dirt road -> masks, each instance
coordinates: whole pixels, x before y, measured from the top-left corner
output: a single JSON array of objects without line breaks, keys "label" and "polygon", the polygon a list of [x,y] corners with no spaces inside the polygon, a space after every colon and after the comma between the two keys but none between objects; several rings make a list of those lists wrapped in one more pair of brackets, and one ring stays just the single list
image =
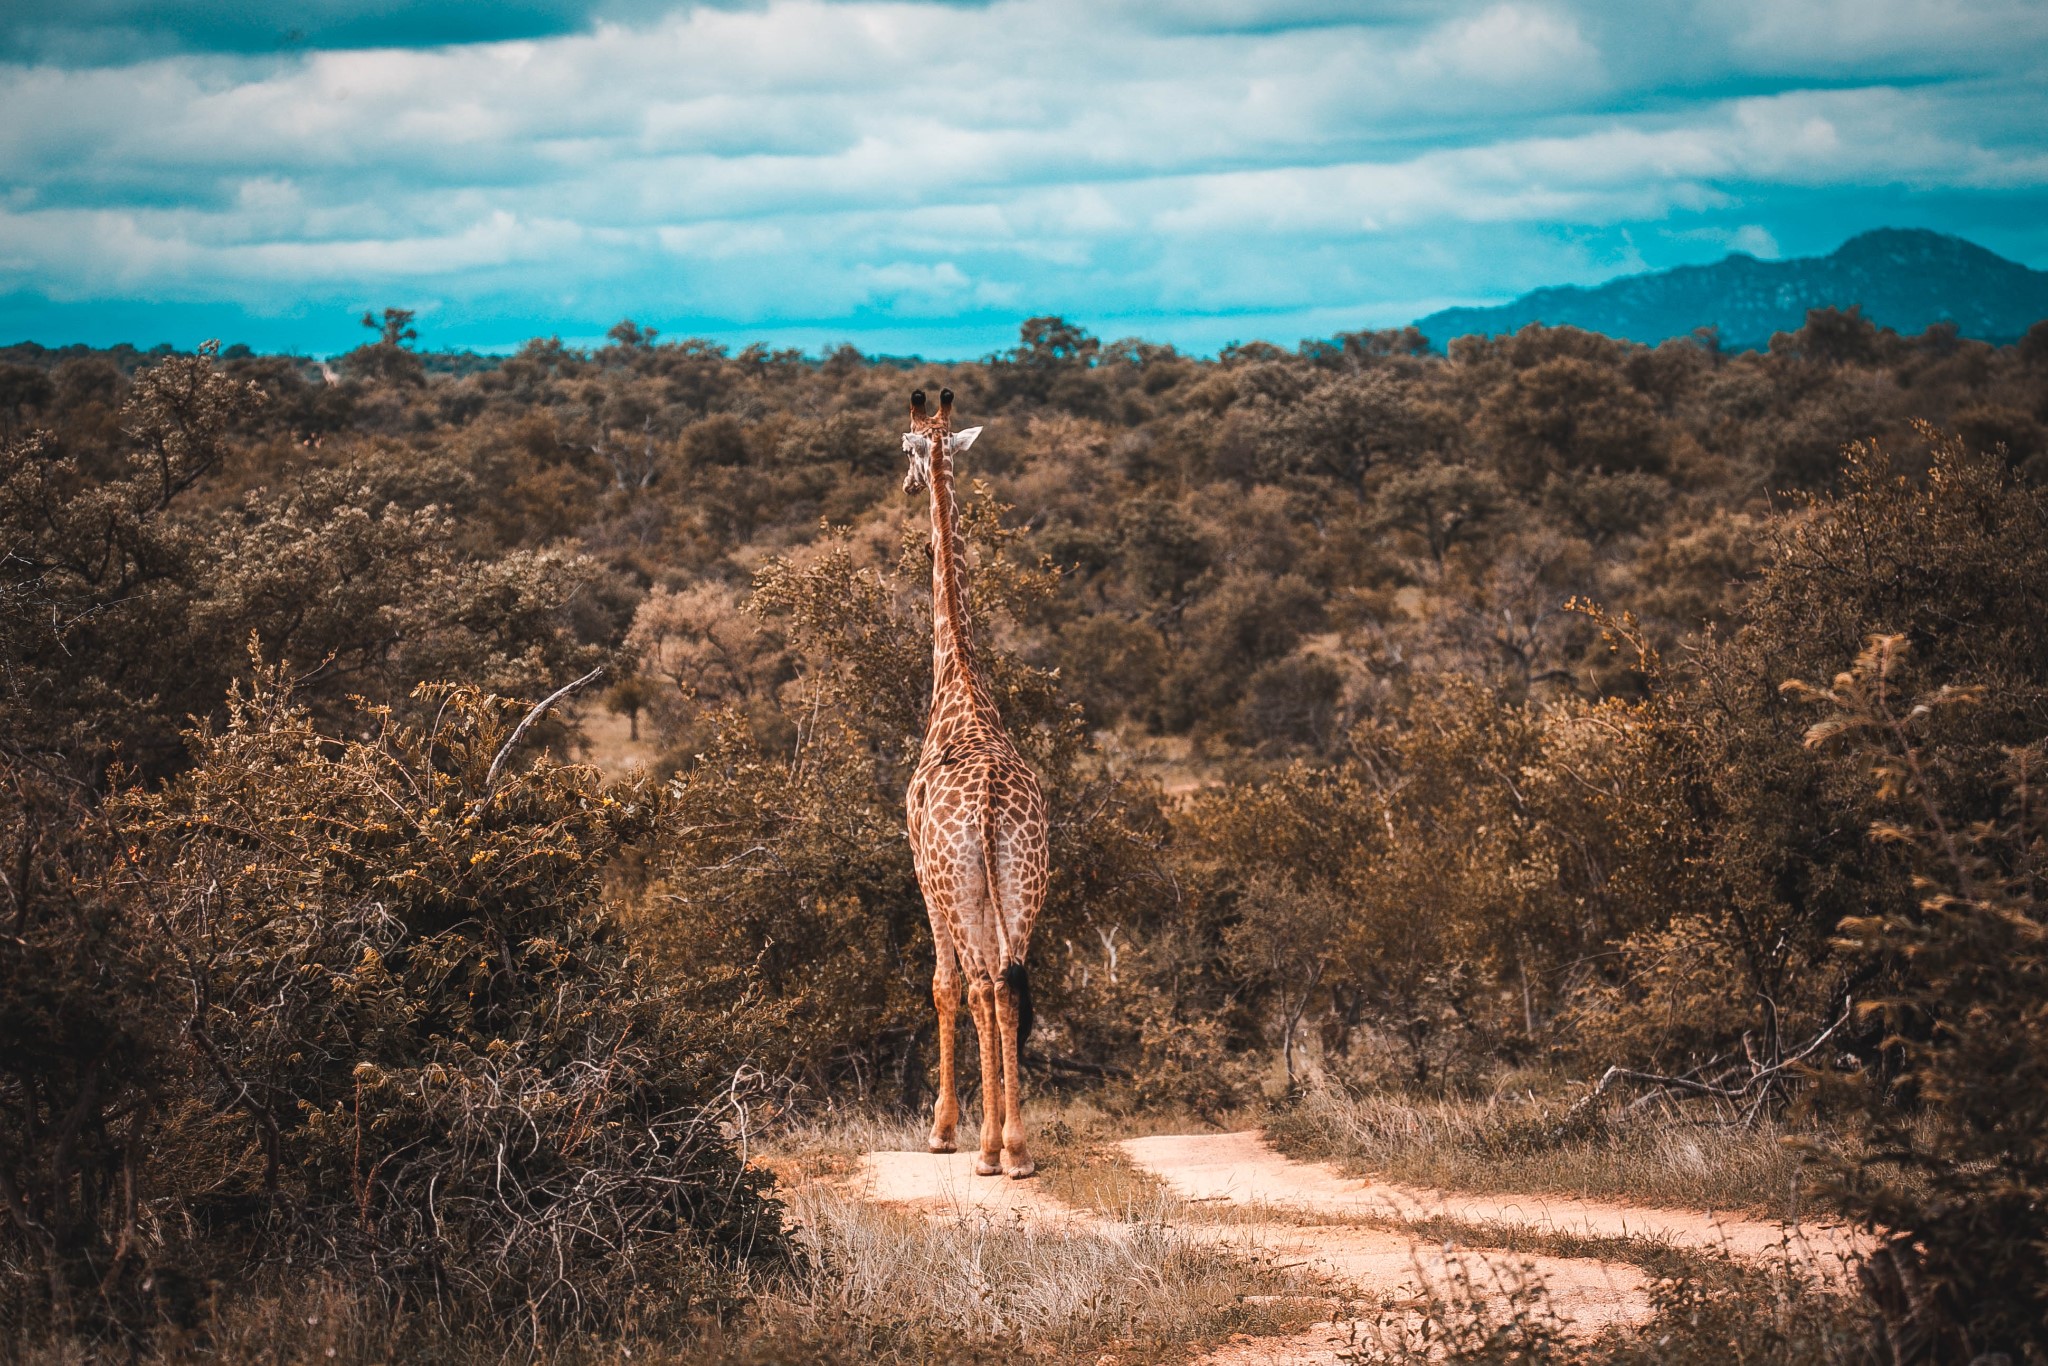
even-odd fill
[{"label": "dirt road", "polygon": [[[1174,1210],[1173,1231],[1191,1241],[1306,1273],[1304,1278],[1341,1291],[1374,1312],[1374,1332],[1388,1332],[1387,1313],[1398,1318],[1432,1294],[1468,1284],[1473,1293],[1506,1301],[1532,1279],[1541,1279],[1549,1307],[1569,1332],[1591,1334],[1613,1323],[1641,1321],[1651,1312],[1641,1271],[1624,1262],[1455,1250],[1438,1241],[1396,1231],[1341,1223],[1305,1224],[1295,1220],[1244,1218],[1216,1221],[1198,1202]],[[1113,1239],[1126,1236],[1130,1225],[1119,1219],[1064,1204],[1042,1184],[975,1177],[970,1153],[941,1156],[911,1152],[872,1152],[863,1159],[855,1187],[865,1199],[916,1208],[940,1218],[982,1217],[1008,1224],[1074,1229]],[[1212,1359],[1217,1364],[1330,1362],[1358,1331],[1347,1316],[1295,1338],[1232,1344]]]},{"label": "dirt road", "polygon": [[[1790,1259],[1829,1279],[1844,1277],[1861,1249],[1850,1231],[1819,1223],[1795,1227],[1698,1211],[1642,1208],[1539,1196],[1465,1195],[1349,1178],[1329,1165],[1294,1161],[1275,1151],[1255,1132],[1137,1138],[1121,1143],[1122,1155],[1174,1193],[1161,1215],[1186,1239],[1303,1272],[1316,1283],[1351,1297],[1357,1307],[1294,1337],[1236,1341],[1204,1357],[1202,1366],[1315,1366],[1349,1360],[1363,1332],[1384,1340],[1420,1324],[1419,1306],[1448,1290],[1487,1300],[1503,1313],[1526,1285],[1540,1280],[1547,1309],[1571,1335],[1591,1335],[1608,1326],[1645,1321],[1652,1313],[1643,1272],[1629,1261],[1510,1253],[1455,1246],[1404,1227],[1444,1217],[1472,1226],[1475,1244],[1512,1230],[1654,1241],[1689,1249],[1717,1250],[1742,1260]],[[1128,1222],[1061,1202],[1045,1184],[976,1177],[970,1156],[876,1151],[865,1157],[855,1186],[864,1199],[920,1209],[937,1218],[987,1218],[1008,1224],[1068,1228],[1111,1239],[1128,1236]]]},{"label": "dirt road", "polygon": [[1331,1217],[1412,1223],[1443,1217],[1478,1226],[1503,1226],[1590,1237],[1644,1239],[1684,1248],[1718,1251],[1746,1261],[1791,1260],[1828,1280],[1839,1279],[1867,1249],[1865,1240],[1845,1227],[1815,1221],[1792,1226],[1701,1211],[1637,1207],[1538,1195],[1468,1195],[1350,1178],[1328,1165],[1292,1161],[1271,1148],[1256,1131],[1221,1134],[1159,1136],[1128,1140],[1119,1146],[1134,1164],[1160,1178],[1185,1200],[1259,1206]]}]

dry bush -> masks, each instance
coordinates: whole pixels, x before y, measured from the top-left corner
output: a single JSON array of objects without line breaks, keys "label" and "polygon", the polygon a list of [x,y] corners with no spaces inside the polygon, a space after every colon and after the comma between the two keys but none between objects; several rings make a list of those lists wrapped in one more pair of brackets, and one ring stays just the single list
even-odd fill
[{"label": "dry bush", "polygon": [[338,464],[296,463],[271,486],[249,485],[238,465],[265,450],[237,428],[262,414],[258,388],[226,371],[207,348],[141,371],[119,413],[120,444],[101,450],[72,433],[32,432],[0,448],[0,657],[7,661],[0,739],[95,784],[114,749],[146,778],[164,777],[187,762],[179,733],[193,715],[217,719],[251,631],[261,634],[270,657],[294,664],[304,702],[332,726],[344,724],[357,694],[399,707],[420,678],[458,678],[499,692],[535,694],[590,667],[604,651],[591,638],[612,635],[617,585],[595,560],[549,547],[499,547],[490,555],[467,543],[478,490],[466,472],[445,459],[366,442]]},{"label": "dry bush", "polygon": [[1753,1029],[1757,1015],[1749,974],[1741,953],[1741,927],[1707,913],[1675,916],[1668,924],[1636,932],[1614,946],[1612,975],[1583,987],[1571,1005],[1568,1023],[1574,1053],[1591,1067],[1620,1062],[1686,1077],[1732,1059],[1733,1045]]},{"label": "dry bush", "polygon": [[1575,1366],[1725,1366],[1863,1366],[1871,1360],[1866,1319],[1853,1299],[1831,1292],[1782,1267],[1746,1268],[1721,1259],[1695,1259],[1687,1272],[1661,1277],[1650,1285],[1653,1318],[1629,1330],[1611,1329],[1589,1341],[1573,1340],[1550,1307],[1542,1278],[1532,1275],[1480,1281],[1454,1262],[1452,1284],[1435,1289],[1425,1309],[1395,1322],[1393,1333],[1383,1330],[1370,1362],[1438,1360],[1477,1366],[1546,1363]]},{"label": "dry bush", "polygon": [[[539,340],[503,361],[411,355],[401,327],[339,385],[290,360],[7,351],[14,404],[0,470],[0,756],[10,937],[0,937],[0,1161],[31,1217],[3,1228],[10,1310],[67,1300],[99,1325],[182,1316],[292,1238],[448,1296],[496,1294],[377,1239],[410,1234],[426,1146],[473,1158],[515,1131],[629,1167],[640,1200],[653,1150],[578,1131],[577,1105],[659,1127],[673,1093],[700,1107],[736,1050],[808,1084],[811,1098],[920,1092],[930,1048],[923,916],[900,837],[901,791],[930,681],[923,536],[893,477],[904,393],[949,382],[965,411],[989,415],[989,494],[966,511],[992,684],[1053,797],[1056,884],[1033,952],[1046,1024],[1036,1064],[1120,1111],[1227,1112],[1294,1050],[1348,1085],[1481,1098],[1502,1063],[1594,1073],[1615,1062],[1693,1078],[1773,1068],[1768,1111],[1786,1098],[1786,1062],[1856,1000],[1926,988],[1889,928],[1883,949],[1835,943],[1844,916],[1920,925],[1912,842],[1871,847],[1867,759],[1799,747],[1810,714],[1775,691],[1784,677],[1824,678],[1878,629],[1909,635],[1925,685],[1980,683],[1999,704],[1949,716],[1929,782],[1958,831],[2011,826],[1995,774],[2043,731],[2048,520],[2039,488],[2044,349],[1896,338],[1822,315],[1768,355],[1679,341],[1654,350],[1545,327],[1428,356],[1397,337],[1234,347],[1213,363],[1035,318],[1011,354],[949,368],[665,341],[634,326],[593,353]],[[646,585],[674,630],[649,652],[747,724],[676,710],[674,788],[633,798],[659,814],[657,849],[603,813],[603,788],[543,764],[524,815],[490,803],[477,831],[436,812],[398,776],[461,766],[405,753],[398,732],[431,733],[448,693],[411,693],[419,677],[535,694],[620,647]],[[1533,1113],[1428,1129],[1481,1155],[1441,1179],[1569,1172],[1594,1187],[1686,1168],[1636,1115],[1543,1148]],[[291,764],[230,729],[222,702],[252,627],[296,675],[318,739]],[[1902,1046],[1875,1016],[1832,1038],[1916,1135],[1883,1182],[1926,1191],[1909,1167],[1977,1150],[1927,1117]],[[1607,653],[1571,593],[1634,610],[1671,665]],[[533,934],[496,879],[599,868]],[[1965,432],[1893,468],[1870,447],[1839,463],[1842,441],[1903,430],[1917,414]],[[1159,747],[1190,756],[1175,776],[1208,792],[1177,811],[1109,758]],[[246,781],[239,824],[188,826],[181,804],[222,802],[239,746],[276,770]],[[1724,1135],[1734,1192],[1769,1184],[1742,1135]],[[1969,1120],[2006,1137],[2024,1114],[1987,1087]],[[598,1320],[634,1258],[596,1254]],[[627,917],[662,986],[628,969],[614,925]],[[1759,494],[1787,482],[1840,491],[1784,510]],[[608,1073],[621,1009],[649,1043]],[[532,1225],[480,1204],[478,1245]],[[527,856],[524,837],[574,836],[577,859]],[[316,1195],[306,1221],[274,1215],[297,1179]],[[751,618],[722,589],[764,569]],[[108,804],[116,748],[139,788]],[[213,721],[203,753],[180,742],[188,715]],[[202,922],[248,962],[189,942]],[[449,704],[457,731],[503,725]],[[998,496],[1025,507],[1031,532],[998,515]],[[163,1269],[142,1300],[136,1256]],[[1790,1121],[1760,1112],[1759,1144]]]},{"label": "dry bush", "polygon": [[[1459,678],[1416,686],[1406,702],[1355,728],[1339,764],[1291,767],[1200,793],[1177,819],[1180,866],[1198,910],[1192,923],[1213,926],[1225,1020],[1249,1020],[1283,1051],[1291,1051],[1298,1021],[1320,1036],[1324,1068],[1358,1082],[1433,1088],[1479,1085],[1496,1062],[1572,1047],[1580,996],[1614,981],[1615,946],[1699,905],[1704,893],[1692,864],[1701,836],[1684,788],[1671,779],[1663,719],[1651,706],[1619,702],[1530,705]],[[1373,1040],[1402,1043],[1398,1063],[1369,1045]],[[1604,1000],[1603,1021],[1631,999]]]},{"label": "dry bush", "polygon": [[138,1308],[118,1264],[134,1243],[147,1191],[136,1184],[150,1156],[154,1117],[167,1081],[177,1076],[185,1046],[176,1024],[182,1004],[169,977],[167,947],[125,894],[122,843],[109,819],[90,805],[88,789],[9,753],[0,762],[0,826],[7,844],[6,933],[0,936],[0,1187],[0,1331],[24,1338],[39,1329],[103,1331],[131,1317]]},{"label": "dry bush", "polygon": [[1865,1068],[1845,1081],[1857,1108],[1862,1150],[1833,1154],[1841,1196],[1852,1212],[1887,1240],[1864,1271],[1865,1286],[1884,1320],[1886,1353],[1895,1362],[1964,1359],[1995,1352],[2026,1362],[2048,1355],[2048,1070],[2048,826],[2039,789],[2048,763],[2048,740],[2011,746],[1995,774],[1979,772],[1966,791],[2003,787],[2004,810],[1993,818],[1968,821],[1944,797],[1973,759],[1983,763],[1969,715],[1983,707],[2011,708],[2020,699],[1953,684],[1919,692],[1904,636],[1878,636],[1826,690],[1792,682],[1787,689],[1830,708],[1807,736],[1811,746],[1846,746],[1870,764],[1883,811],[1872,837],[1903,851],[1913,866],[1917,905],[1846,919],[1840,929],[1847,952],[1891,970],[1896,986],[1864,1007],[1884,1028],[1891,1069]]},{"label": "dry bush", "polygon": [[773,705],[775,687],[786,678],[789,665],[776,632],[765,629],[759,617],[745,613],[740,593],[723,584],[709,581],[673,591],[656,586],[639,604],[623,646],[637,664],[641,695],[665,745],[686,756],[708,747],[715,739],[715,715],[728,708],[740,710],[758,731],[765,730],[772,741],[788,744],[790,726]]},{"label": "dry bush", "polygon": [[[31,1126],[5,1150],[9,1191],[42,1195],[41,1206],[14,1205],[4,1262],[17,1312],[135,1334],[205,1332],[209,1304],[249,1290],[294,1294],[294,1279],[326,1273],[368,1303],[434,1332],[486,1331],[503,1346],[730,1308],[746,1265],[787,1253],[767,1176],[745,1168],[726,1135],[735,1060],[718,1019],[679,1011],[640,973],[597,898],[620,844],[647,828],[656,793],[603,786],[595,771],[546,762],[500,773],[518,709],[470,689],[439,688],[430,729],[369,712],[363,740],[323,736],[268,670],[222,728],[194,733],[194,767],[162,789],[124,791],[107,807],[114,849],[110,911],[153,944],[162,1036],[154,1068],[123,1092],[92,1084],[111,1056],[46,1028],[30,1028],[22,1044],[79,1047],[84,1080],[70,1118]],[[81,1115],[124,1142],[91,1168],[69,1157]],[[91,990],[96,963],[47,985],[60,1001]],[[13,1090],[12,1105],[50,1108],[44,1095]]]},{"label": "dry bush", "polygon": [[[2005,748],[2037,739],[2048,718],[2048,498],[2018,482],[2004,463],[1925,430],[1925,477],[1909,478],[1873,443],[1849,450],[1842,491],[1772,525],[1767,559],[1744,603],[1747,624],[1727,637],[1707,640],[1664,708],[1668,760],[1674,783],[1700,817],[1700,848],[1692,870],[1708,895],[1699,931],[1725,935],[1722,961],[1738,967],[1750,1050],[1763,1058],[1782,1058],[1836,1019],[1850,994],[1864,1000],[1890,990],[1890,968],[1880,960],[1842,955],[1836,930],[1846,918],[1909,912],[1916,901],[1910,866],[1896,846],[1874,845],[1863,834],[1881,813],[1862,758],[1801,744],[1812,714],[1779,690],[1786,678],[1827,679],[1877,631],[1905,634],[1917,658],[1919,687],[1969,683],[1990,689],[2002,703],[1950,719],[1945,762],[1930,773],[1938,798],[1961,825],[1998,817],[2002,801],[1997,780]],[[1854,1019],[1843,1044],[1870,1066],[1880,1065],[1882,1029]],[[1739,1053],[1740,1039],[1727,1039],[1721,1051]]]},{"label": "dry bush", "polygon": [[[1874,444],[1849,451],[1843,491],[1771,526],[1769,552],[1743,604],[1750,621],[1728,638],[1707,640],[1683,671],[1641,654],[1656,695],[1643,713],[1648,782],[1586,784],[1595,807],[1613,792],[1662,793],[1622,826],[1632,841],[1599,853],[1618,902],[1646,913],[1636,926],[1618,923],[1600,971],[1583,984],[1562,1024],[1573,1057],[1584,1066],[1654,1067],[1688,1085],[1727,1076],[1770,1077],[1768,1103],[1778,1104],[1796,1078],[1785,1066],[1841,1019],[1850,1000],[1888,994],[1898,983],[1896,956],[1843,954],[1836,928],[1848,920],[1911,914],[1913,872],[1896,845],[1872,845],[1857,834],[1879,815],[1862,761],[1799,745],[1809,717],[1777,687],[1786,676],[1824,676],[1876,629],[1902,628],[1918,653],[1923,686],[1965,681],[1994,689],[2003,704],[1952,718],[1929,788],[1961,826],[1998,818],[2003,751],[2031,742],[2048,716],[2048,634],[2040,585],[2048,580],[2048,498],[2018,482],[2003,461],[1926,430],[1926,478],[1906,479]],[[1853,1014],[1828,1044],[1881,1071],[1887,1066],[1883,1030]]]},{"label": "dry bush", "polygon": [[1655,1317],[1634,1333],[1602,1340],[1576,1358],[1587,1366],[1721,1366],[1732,1361],[1755,1366],[1863,1366],[1871,1360],[1867,1314],[1854,1298],[1820,1287],[1784,1267],[1748,1268],[1722,1262],[1706,1276],[1666,1276],[1651,1285]]}]

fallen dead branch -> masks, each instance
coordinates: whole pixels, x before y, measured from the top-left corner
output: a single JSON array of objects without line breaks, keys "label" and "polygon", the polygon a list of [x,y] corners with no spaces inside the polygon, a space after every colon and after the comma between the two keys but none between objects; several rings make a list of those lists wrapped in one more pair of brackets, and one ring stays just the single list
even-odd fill
[{"label": "fallen dead branch", "polygon": [[1733,1071],[1724,1071],[1710,1080],[1694,1075],[1663,1075],[1615,1065],[1609,1067],[1589,1093],[1571,1106],[1558,1127],[1562,1132],[1599,1102],[1615,1086],[1626,1083],[1653,1088],[1626,1107],[1629,1113],[1674,1091],[1740,1104],[1739,1121],[1746,1126],[1754,1123],[1789,1074],[1817,1052],[1848,1020],[1854,1003],[1846,1000],[1839,1016],[1796,1051],[1768,1064],[1748,1056],[1749,1074],[1737,1082]]}]

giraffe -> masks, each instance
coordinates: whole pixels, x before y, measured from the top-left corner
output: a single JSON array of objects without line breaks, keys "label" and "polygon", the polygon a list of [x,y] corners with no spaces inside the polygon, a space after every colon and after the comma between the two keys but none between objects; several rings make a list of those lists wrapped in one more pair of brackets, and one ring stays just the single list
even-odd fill
[{"label": "giraffe", "polygon": [[983,1115],[976,1173],[1023,1179],[1035,1172],[1023,1121],[1020,1049],[1033,1019],[1025,961],[1029,938],[1047,888],[1048,832],[1046,808],[1037,778],[1008,738],[993,699],[977,670],[965,591],[965,556],[958,534],[953,465],[982,429],[951,432],[952,390],[942,388],[935,416],[920,388],[910,398],[911,428],[901,443],[909,459],[905,494],[929,490],[933,561],[933,694],[922,750],[907,792],[908,831],[918,880],[925,900],[936,952],[933,994],[939,1022],[940,1085],[928,1147],[934,1152],[954,1152],[959,1108],[956,1086],[956,1024],[963,972],[980,1050]]}]

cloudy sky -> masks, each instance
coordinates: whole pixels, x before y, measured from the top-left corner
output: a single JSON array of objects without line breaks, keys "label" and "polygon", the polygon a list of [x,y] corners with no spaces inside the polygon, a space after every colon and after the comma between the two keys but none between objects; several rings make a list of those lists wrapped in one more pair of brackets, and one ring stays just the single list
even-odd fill
[{"label": "cloudy sky", "polygon": [[183,0],[8,0],[0,17],[0,341],[234,341],[323,352],[356,344],[363,308],[416,308],[424,345],[496,349],[540,333],[588,341],[626,315],[669,333],[938,356],[976,355],[1012,341],[1022,316],[1060,312],[1107,337],[1140,334],[1200,351],[1255,336],[1280,342],[1408,321],[1435,308],[1747,251],[1760,256],[1822,254],[1871,226],[1931,226],[2048,268],[2048,5],[2038,0],[1582,0],[1180,0],[1001,0],[986,5],[807,0],[693,6],[653,0]]}]

